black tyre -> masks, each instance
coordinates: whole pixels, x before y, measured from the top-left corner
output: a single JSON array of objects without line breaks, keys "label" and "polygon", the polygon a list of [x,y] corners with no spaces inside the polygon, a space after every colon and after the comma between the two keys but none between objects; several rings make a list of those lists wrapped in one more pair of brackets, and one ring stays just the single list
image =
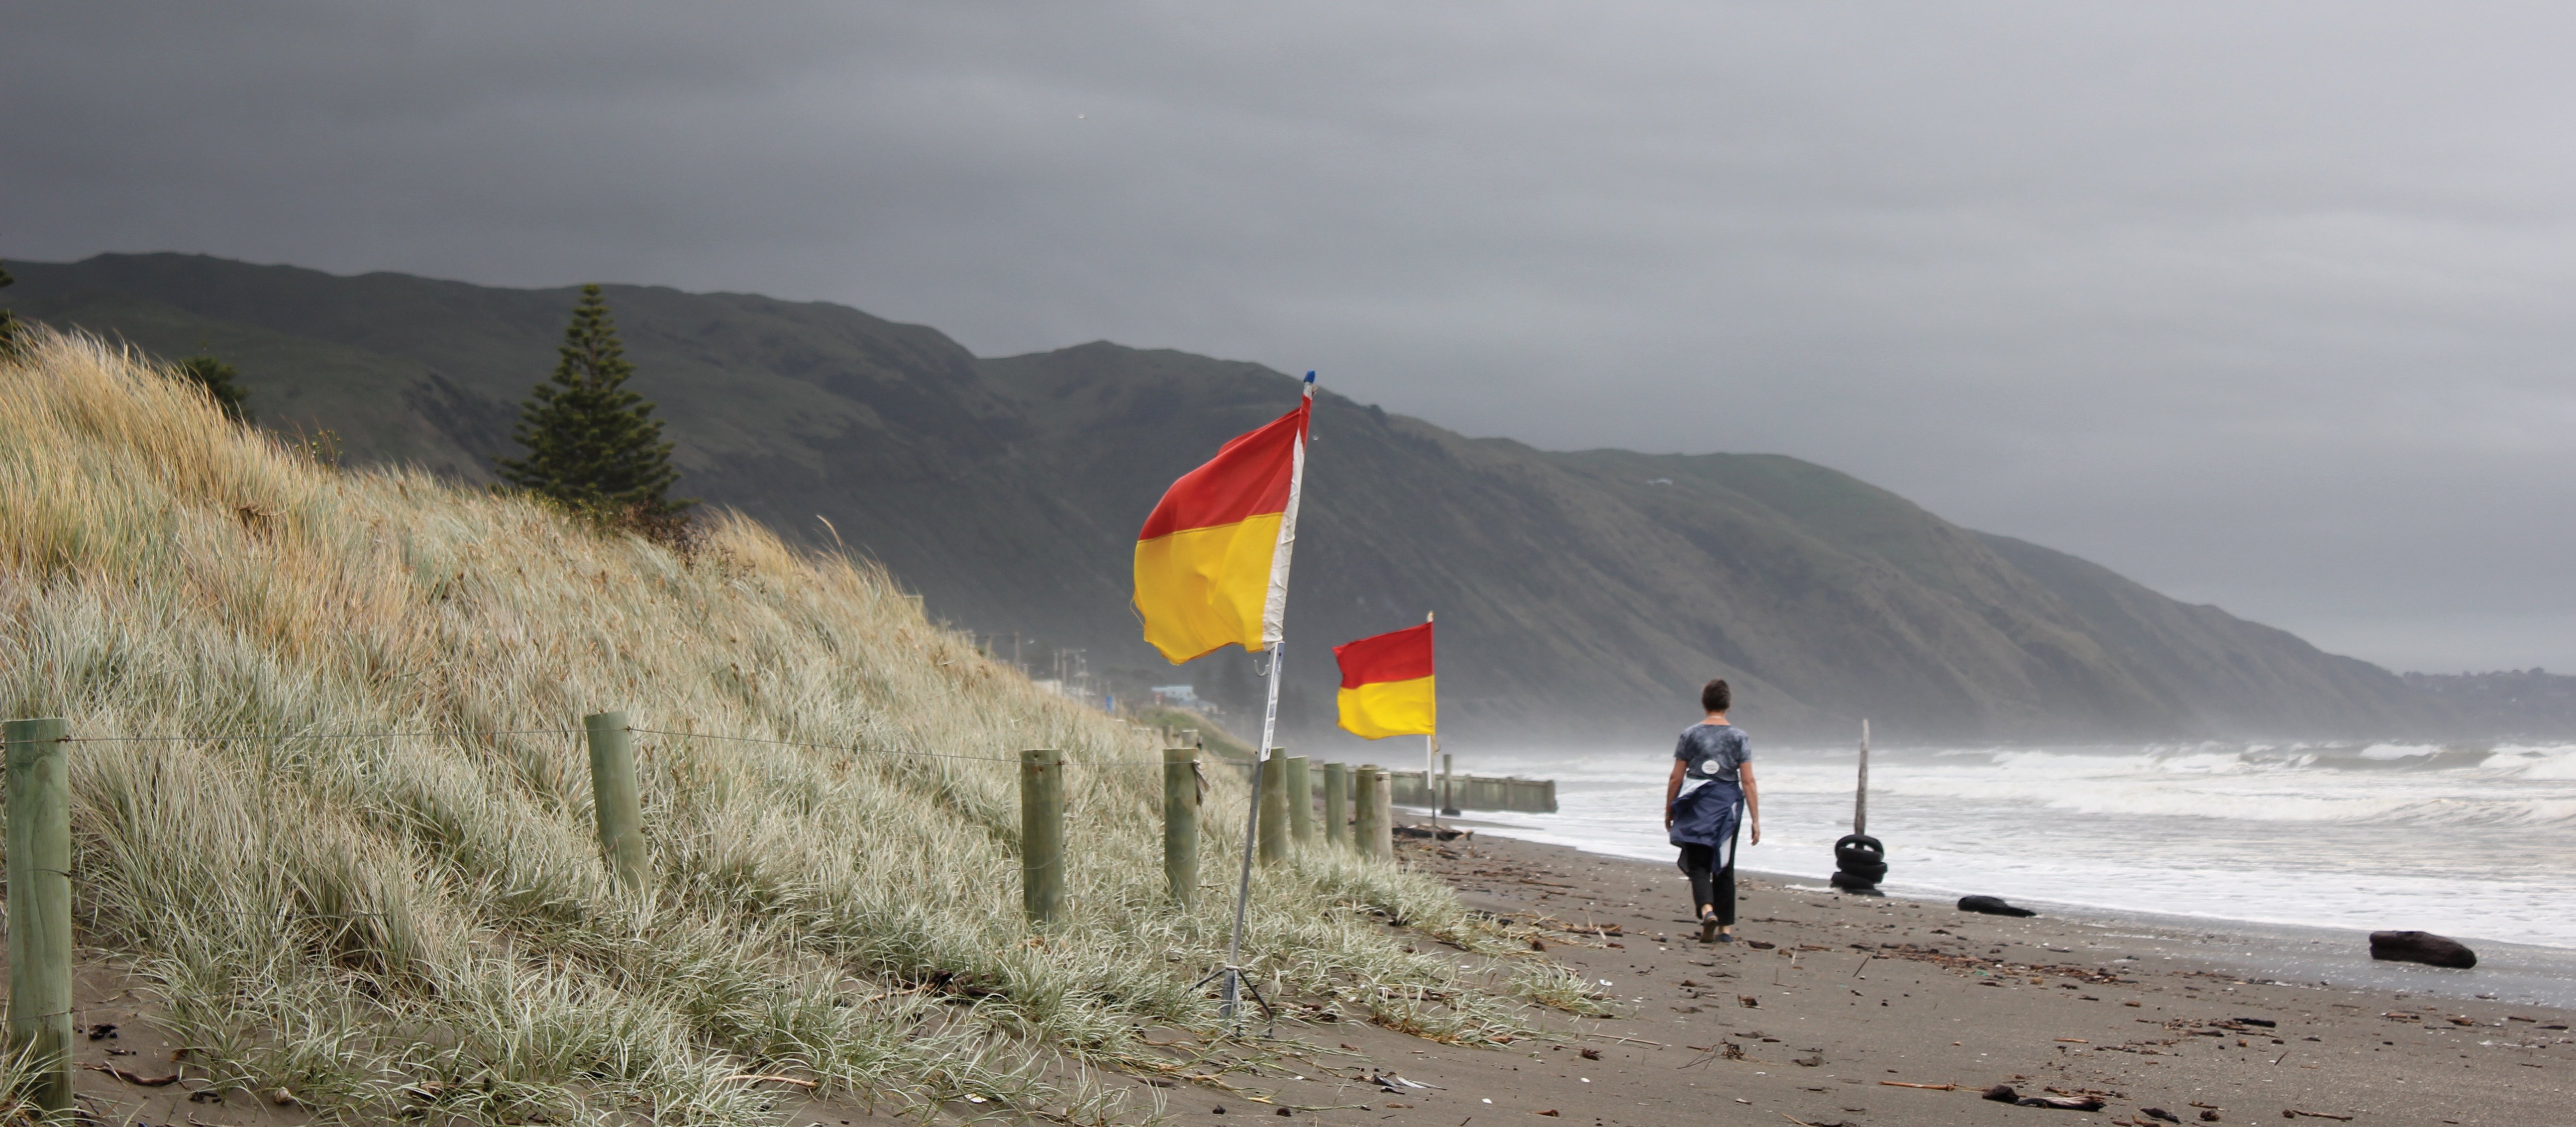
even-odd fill
[{"label": "black tyre", "polygon": [[1878,839],[1864,834],[1852,834],[1843,837],[1835,843],[1834,850],[1838,867],[1847,870],[1858,864],[1883,863],[1885,856],[1884,846]]},{"label": "black tyre", "polygon": [[1882,882],[1889,869],[1884,862],[1845,866],[1838,871],[1871,884]]}]

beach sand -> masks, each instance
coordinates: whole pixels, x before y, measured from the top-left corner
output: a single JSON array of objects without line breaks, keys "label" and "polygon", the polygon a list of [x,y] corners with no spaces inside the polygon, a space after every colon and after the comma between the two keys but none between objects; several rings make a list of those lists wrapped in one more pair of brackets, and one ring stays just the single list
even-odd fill
[{"label": "beach sand", "polygon": [[[1545,1036],[1495,1049],[1448,1046],[1354,1020],[1279,1024],[1276,1038],[1231,1043],[1213,1057],[1235,1064],[1220,1073],[1185,1034],[1158,1030],[1184,1068],[1168,1079],[1094,1072],[1094,1079],[1133,1092],[1128,1119],[1159,1097],[1171,1123],[1207,1127],[1291,1119],[1330,1126],[1668,1125],[2156,1124],[2141,1109],[2164,1108],[2185,1123],[2284,1123],[2284,1110],[2350,1117],[2353,1124],[2576,1124],[2576,1047],[2568,1010],[2512,1001],[2515,977],[2368,963],[2358,941],[2164,918],[2002,918],[1959,913],[1951,903],[1836,895],[1812,881],[1759,876],[1741,881],[1739,935],[1771,946],[1698,944],[1683,879],[1673,867],[1476,834],[1444,843],[1400,838],[1400,859],[1449,880],[1469,907],[1544,928],[1545,955],[1579,972],[1616,1003],[1617,1016],[1594,1019],[1537,1010]],[[78,1086],[106,1121],[289,1126],[310,1116],[236,1090],[203,1106],[189,1099],[200,1083],[142,1087],[110,1067],[144,1078],[175,1071],[147,1006],[121,974],[101,964],[83,970],[81,1022],[119,1024],[119,1037],[75,1041]],[[903,1117],[850,1098],[806,1102],[780,1084],[782,1121],[794,1127]],[[2107,1104],[2097,1112],[2027,1108],[1982,1100],[1980,1091],[2001,1082],[2025,1095],[2098,1094]],[[1458,963],[1500,986],[1516,965],[1458,953]],[[2508,986],[2502,1002],[2469,997],[2498,977]],[[962,1102],[947,1108],[960,1121],[992,1113]],[[2272,981],[2287,966],[2304,975],[2296,985]],[[1427,951],[1437,943],[1397,929]]]},{"label": "beach sand", "polygon": [[[1190,1085],[1164,1091],[1175,1123],[1242,1125],[1242,1115],[1290,1116],[1324,1124],[1581,1124],[2152,1124],[2142,1108],[2163,1108],[2184,1122],[2285,1122],[2285,1110],[2307,1124],[2576,1124],[2576,1053],[2567,1010],[2406,990],[2272,982],[2244,969],[2268,958],[2249,941],[2204,922],[2196,931],[2110,920],[2014,919],[1959,913],[1952,904],[1844,895],[1770,877],[1740,881],[1739,936],[1772,946],[1698,944],[1685,883],[1675,868],[1478,834],[1449,842],[1401,841],[1403,860],[1448,878],[1471,908],[1551,926],[1546,951],[1615,999],[1618,1017],[1546,1019],[1551,1039],[1496,1049],[1451,1047],[1352,1022],[1279,1029],[1280,1038],[1310,1045],[1255,1075],[1231,1074],[1234,1094]],[[2098,1112],[2017,1107],[1980,1098],[1996,1083],[2028,1095],[2096,1095],[2107,1102]],[[2449,986],[2470,981],[2427,969],[2423,980]],[[1370,1076],[1398,1076],[1430,1088],[1371,1083]]]}]

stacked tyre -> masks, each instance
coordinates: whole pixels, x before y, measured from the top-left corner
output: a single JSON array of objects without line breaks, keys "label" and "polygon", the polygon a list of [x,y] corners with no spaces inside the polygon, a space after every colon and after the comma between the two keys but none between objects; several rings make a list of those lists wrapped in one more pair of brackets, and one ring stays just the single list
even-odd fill
[{"label": "stacked tyre", "polygon": [[1836,841],[1834,848],[1837,870],[1831,880],[1833,886],[1848,892],[1874,893],[1887,872],[1884,846],[1878,839],[1864,834],[1850,834]]}]

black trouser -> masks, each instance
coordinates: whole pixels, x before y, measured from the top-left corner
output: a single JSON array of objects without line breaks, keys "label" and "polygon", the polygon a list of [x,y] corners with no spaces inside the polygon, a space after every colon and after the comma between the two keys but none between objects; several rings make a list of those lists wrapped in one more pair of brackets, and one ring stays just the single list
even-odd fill
[{"label": "black trouser", "polygon": [[1709,846],[1687,844],[1680,846],[1680,864],[1692,887],[1694,916],[1701,905],[1714,905],[1718,924],[1731,927],[1735,922],[1734,844],[1731,838],[1726,852],[1728,861],[1722,868],[1715,865],[1718,850]]}]

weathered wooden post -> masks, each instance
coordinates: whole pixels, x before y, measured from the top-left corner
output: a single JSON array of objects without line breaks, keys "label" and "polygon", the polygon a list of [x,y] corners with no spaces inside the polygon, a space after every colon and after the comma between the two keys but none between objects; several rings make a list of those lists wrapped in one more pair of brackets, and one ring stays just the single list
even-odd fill
[{"label": "weathered wooden post", "polygon": [[25,1054],[34,1077],[31,1094],[40,1109],[51,1114],[72,1110],[72,908],[68,784],[64,745],[65,722],[59,717],[10,721],[5,726],[6,837],[8,894],[8,930],[6,952],[10,969],[8,1048]]},{"label": "weathered wooden post", "polygon": [[1197,903],[1200,795],[1196,760],[1199,752],[1193,747],[1174,747],[1164,751],[1164,863],[1173,901],[1185,912]]},{"label": "weathered wooden post", "polygon": [[588,744],[596,826],[603,858],[614,877],[628,889],[641,888],[647,879],[648,859],[641,827],[640,797],[627,718],[623,712],[607,712],[584,716]]},{"label": "weathered wooden post", "polygon": [[1349,841],[1349,796],[1350,788],[1349,769],[1344,763],[1329,762],[1323,765],[1323,840],[1328,845],[1347,845]]},{"label": "weathered wooden post", "polygon": [[1287,759],[1283,749],[1275,749],[1259,764],[1261,793],[1258,810],[1258,859],[1264,866],[1284,863],[1288,854],[1289,829],[1288,790],[1286,779]]},{"label": "weathered wooden post", "polygon": [[1064,879],[1064,803],[1063,758],[1058,750],[1034,749],[1021,752],[1022,857],[1024,913],[1032,924],[1045,924],[1060,918]]},{"label": "weathered wooden post", "polygon": [[1461,812],[1455,804],[1454,781],[1454,771],[1452,757],[1449,753],[1441,753],[1441,784],[1439,797],[1440,813],[1445,816],[1458,816]]},{"label": "weathered wooden post", "polygon": [[1866,805],[1868,786],[1869,754],[1869,722],[1865,717],[1862,722],[1861,738],[1858,750],[1858,775],[1855,802],[1853,834],[1866,835]]},{"label": "weathered wooden post", "polygon": [[1860,740],[1853,832],[1839,839],[1834,846],[1837,870],[1828,881],[1832,886],[1846,892],[1865,895],[1882,895],[1877,887],[1887,874],[1886,851],[1882,842],[1866,833],[1866,807],[1869,740],[1869,722],[1864,718]]},{"label": "weathered wooden post", "polygon": [[1376,793],[1376,812],[1374,832],[1366,844],[1371,855],[1391,861],[1394,856],[1392,832],[1394,825],[1392,810],[1393,789],[1388,772],[1382,769],[1378,772],[1379,782]]},{"label": "weathered wooden post", "polygon": [[1290,835],[1292,842],[1300,848],[1313,845],[1315,834],[1313,800],[1308,756],[1292,756],[1287,759],[1285,769]]},{"label": "weathered wooden post", "polygon": [[1385,771],[1373,765],[1362,765],[1355,770],[1354,798],[1355,814],[1353,826],[1354,848],[1364,855],[1377,856],[1376,841],[1388,834],[1380,812],[1384,807],[1383,799],[1386,788]]}]

